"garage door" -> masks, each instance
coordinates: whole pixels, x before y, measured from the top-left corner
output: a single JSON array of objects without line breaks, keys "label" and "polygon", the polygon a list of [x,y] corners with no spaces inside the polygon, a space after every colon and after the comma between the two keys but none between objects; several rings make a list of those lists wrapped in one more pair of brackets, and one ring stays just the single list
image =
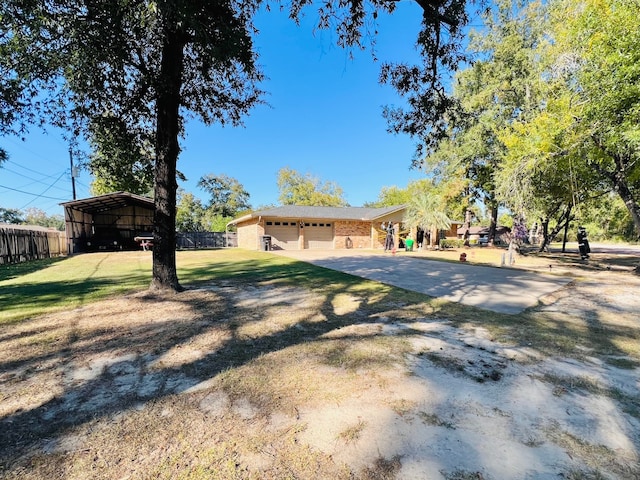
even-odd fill
[{"label": "garage door", "polygon": [[317,222],[305,222],[304,232],[305,238],[305,249],[334,249],[333,240],[333,223]]},{"label": "garage door", "polygon": [[265,235],[268,235],[272,237],[272,249],[293,250],[299,250],[298,240],[299,238],[298,229],[298,225],[296,221],[267,221],[265,227]]}]

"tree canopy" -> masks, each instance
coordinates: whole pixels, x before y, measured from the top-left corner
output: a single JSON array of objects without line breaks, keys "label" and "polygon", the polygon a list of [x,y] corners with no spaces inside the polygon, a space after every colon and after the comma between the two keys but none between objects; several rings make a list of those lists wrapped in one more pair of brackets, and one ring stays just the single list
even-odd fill
[{"label": "tree canopy", "polygon": [[119,191],[127,191],[135,194],[153,196],[153,150],[151,138],[141,138],[130,131],[123,119],[107,115],[92,117],[89,127],[89,141],[92,149],[87,166],[93,177],[91,188],[92,193],[96,195]]},{"label": "tree canopy", "polygon": [[[152,287],[180,290],[175,264],[176,176],[181,137],[187,116],[195,117],[206,123],[239,124],[252,107],[261,102],[262,91],[258,88],[263,76],[258,66],[252,36],[258,33],[251,20],[261,1],[168,0],[159,2],[144,0],[50,0],[0,0],[3,29],[0,33],[0,133],[24,133],[29,125],[51,123],[68,130],[70,138],[88,137],[89,124],[101,126],[105,117],[119,123],[118,139],[133,138],[130,162],[139,162],[139,147],[146,147],[145,139],[150,139],[153,147],[155,213]],[[402,65],[386,65],[383,75],[399,85],[406,81],[424,86],[434,92],[434,105],[438,107],[441,82],[439,67],[452,68],[459,59],[459,43],[466,18],[465,0],[430,1],[416,0],[423,10],[423,24],[417,42],[426,62],[421,68],[409,69]],[[365,39],[374,37],[378,12],[393,12],[396,2],[386,0],[346,1],[326,0],[318,8],[319,27],[336,30],[338,46],[361,49]],[[294,0],[289,6],[291,19],[297,19],[312,0]],[[106,144],[97,139],[102,153],[106,153]]]},{"label": "tree canopy", "polygon": [[345,206],[347,205],[342,188],[334,182],[324,182],[308,173],[303,175],[291,168],[286,167],[279,170],[277,180],[279,192],[279,202],[283,205],[331,206]]},{"label": "tree canopy", "polygon": [[206,208],[216,215],[220,215],[224,217],[232,217],[236,215],[240,212],[251,208],[249,201],[250,194],[245,189],[241,183],[236,179],[223,174],[221,175],[208,174],[199,179],[198,186],[210,194],[210,201]]},{"label": "tree canopy", "polygon": [[577,3],[566,0],[543,1],[498,0],[484,17],[484,28],[471,35],[469,56],[473,59],[456,77],[448,99],[442,101],[446,114],[431,116],[431,92],[423,92],[423,85],[406,82],[394,85],[400,94],[410,99],[406,108],[385,108],[390,131],[410,134],[417,142],[414,164],[424,169],[441,187],[448,184],[450,194],[457,190],[462,206],[479,202],[493,209],[496,219],[498,206],[506,206],[516,217],[543,223],[547,242],[577,217],[587,218],[610,191],[619,196],[640,234],[639,182],[640,108],[640,3],[628,0],[588,0]]}]

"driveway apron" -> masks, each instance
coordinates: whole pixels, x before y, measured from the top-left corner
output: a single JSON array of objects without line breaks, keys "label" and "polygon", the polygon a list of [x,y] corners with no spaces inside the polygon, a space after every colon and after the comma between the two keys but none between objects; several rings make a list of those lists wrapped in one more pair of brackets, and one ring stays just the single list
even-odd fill
[{"label": "driveway apron", "polygon": [[399,255],[356,252],[306,251],[279,251],[280,254],[316,265],[446,300],[501,313],[516,314],[527,308],[537,305],[541,298],[561,288],[570,282],[572,278],[548,275],[507,268],[492,267],[427,260],[422,258]]}]

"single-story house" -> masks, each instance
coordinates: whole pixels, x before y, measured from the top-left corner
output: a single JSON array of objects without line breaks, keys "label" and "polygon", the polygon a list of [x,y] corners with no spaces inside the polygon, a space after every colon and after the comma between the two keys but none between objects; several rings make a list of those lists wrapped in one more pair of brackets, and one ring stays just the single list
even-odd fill
[{"label": "single-story house", "polygon": [[[396,249],[400,246],[400,237],[404,236],[401,227],[406,209],[405,205],[377,208],[363,207],[281,206],[251,213],[238,218],[227,224],[237,227],[238,247],[253,250],[280,249],[284,250],[365,248],[370,249],[384,248],[386,233],[382,227],[390,222],[394,225],[396,234],[394,238]],[[457,222],[446,235],[455,237],[458,226]]]},{"label": "single-story house", "polygon": [[139,248],[138,243],[134,240],[137,235],[151,235],[155,208],[153,199],[126,192],[115,192],[88,198],[70,201],[60,204],[64,207],[68,248],[69,253],[100,250],[118,250]]},{"label": "single-story house", "polygon": [[[483,245],[488,244],[489,228],[488,226],[473,226],[468,229],[468,239],[472,241],[475,240],[478,244]],[[509,236],[511,229],[505,226],[497,226],[495,234],[495,244],[505,244],[509,243]],[[457,238],[464,240],[467,228],[462,227],[457,230]]]}]

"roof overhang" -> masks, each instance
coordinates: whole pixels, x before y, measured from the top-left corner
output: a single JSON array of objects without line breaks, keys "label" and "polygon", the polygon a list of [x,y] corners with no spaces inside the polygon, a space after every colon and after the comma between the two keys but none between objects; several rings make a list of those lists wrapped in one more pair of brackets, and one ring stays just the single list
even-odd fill
[{"label": "roof overhang", "polygon": [[155,209],[155,205],[153,199],[127,192],[115,192],[113,193],[77,200],[61,203],[65,209],[71,209],[93,214],[133,205],[142,207],[153,210]]},{"label": "roof overhang", "polygon": [[337,221],[341,220],[350,221],[362,221],[371,222],[387,216],[399,213],[405,209],[407,205],[399,205],[390,207],[376,208],[354,207],[320,207],[298,206],[283,206],[251,213],[240,217],[229,222],[227,226],[234,225],[254,219],[265,218],[280,218],[321,219]]}]

